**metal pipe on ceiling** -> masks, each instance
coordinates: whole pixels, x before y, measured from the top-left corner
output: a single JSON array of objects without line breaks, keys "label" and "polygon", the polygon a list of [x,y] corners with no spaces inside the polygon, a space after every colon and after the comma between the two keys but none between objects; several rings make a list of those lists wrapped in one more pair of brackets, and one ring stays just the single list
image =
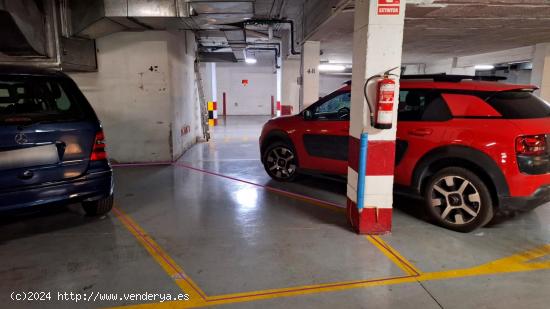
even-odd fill
[{"label": "metal pipe on ceiling", "polygon": [[284,24],[289,24],[291,29],[290,32],[291,50],[291,54],[294,55],[300,55],[301,53],[295,50],[295,42],[294,27],[294,23],[292,20],[280,19],[251,19],[253,20],[249,20],[242,22],[243,26],[246,27],[246,25],[263,25]]},{"label": "metal pipe on ceiling", "polygon": [[278,69],[280,68],[280,66],[278,62],[278,53],[279,55],[277,48],[271,48],[253,47],[247,47],[246,50],[250,50],[267,51],[274,51],[275,55],[274,54],[275,64],[275,68]]}]

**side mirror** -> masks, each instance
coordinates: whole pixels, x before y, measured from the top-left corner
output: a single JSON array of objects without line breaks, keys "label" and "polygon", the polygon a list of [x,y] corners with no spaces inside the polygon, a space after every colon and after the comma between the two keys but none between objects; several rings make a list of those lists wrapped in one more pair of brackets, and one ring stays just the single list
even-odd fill
[{"label": "side mirror", "polygon": [[305,109],[307,110],[304,110],[303,115],[304,120],[311,120],[313,117],[313,113],[309,110]]}]

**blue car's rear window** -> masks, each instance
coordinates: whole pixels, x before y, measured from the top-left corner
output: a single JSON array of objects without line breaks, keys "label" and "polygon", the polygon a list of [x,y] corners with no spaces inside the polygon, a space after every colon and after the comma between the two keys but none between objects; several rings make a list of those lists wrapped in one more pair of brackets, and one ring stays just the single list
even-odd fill
[{"label": "blue car's rear window", "polygon": [[40,121],[75,121],[84,119],[86,115],[86,108],[83,103],[75,94],[72,83],[67,78],[47,77],[17,76],[0,76],[0,125],[5,124],[9,124],[30,123]]}]

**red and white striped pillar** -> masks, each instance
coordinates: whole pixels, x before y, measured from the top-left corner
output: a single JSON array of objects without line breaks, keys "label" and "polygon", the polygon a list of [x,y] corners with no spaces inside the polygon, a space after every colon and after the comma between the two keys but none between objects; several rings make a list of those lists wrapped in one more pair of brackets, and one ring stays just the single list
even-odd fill
[{"label": "red and white striped pillar", "polygon": [[[382,234],[391,232],[392,220],[393,189],[396,129],[399,86],[397,81],[393,113],[392,129],[382,130],[371,128],[370,113],[363,94],[363,87],[366,80],[372,76],[381,74],[388,70],[401,65],[401,61],[405,6],[405,0],[355,0],[353,55],[352,95],[351,110],[350,133],[347,196],[347,212],[349,220],[354,230],[360,234]],[[360,137],[362,133],[368,133],[368,145],[365,175],[358,175]],[[359,177],[365,177],[364,204],[359,208],[357,202]],[[369,101],[376,103],[376,82],[372,82],[368,88]],[[400,69],[391,72],[399,75]]]}]

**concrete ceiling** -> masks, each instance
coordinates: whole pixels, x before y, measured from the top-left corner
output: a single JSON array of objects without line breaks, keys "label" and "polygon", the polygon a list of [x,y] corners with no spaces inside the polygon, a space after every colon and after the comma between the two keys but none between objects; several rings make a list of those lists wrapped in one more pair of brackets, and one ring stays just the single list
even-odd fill
[{"label": "concrete ceiling", "polygon": [[[286,41],[288,38],[287,34],[290,30],[289,24],[277,23],[271,25],[274,40],[268,40],[268,28],[267,24],[261,23],[255,24],[250,24],[246,26],[246,35],[247,55],[257,59],[260,64],[276,65],[274,50],[260,50],[266,48],[273,48],[278,42],[282,43],[283,52],[288,45]],[[301,20],[304,0],[253,0],[254,8],[253,20],[293,20],[299,25]],[[242,28],[235,27],[235,25],[222,25],[211,29],[207,28],[198,32],[199,36],[199,43],[202,50],[217,53],[228,53],[235,52],[230,45],[227,36],[230,29],[235,29],[235,32],[242,34]],[[296,27],[297,37],[301,37],[301,27]],[[242,46],[240,51],[236,50],[239,55],[242,55]],[[237,42],[243,46],[244,40],[244,36],[241,42]]]},{"label": "concrete ceiling", "polygon": [[[439,1],[425,0],[407,1],[403,57],[405,63],[424,63],[446,58],[483,53],[531,45],[543,42],[550,42],[550,1],[546,0],[484,0],[480,1],[460,0],[443,0]],[[309,39],[322,41],[323,54],[320,59],[344,63],[351,63],[351,59],[353,28],[353,4],[321,27]]]}]

